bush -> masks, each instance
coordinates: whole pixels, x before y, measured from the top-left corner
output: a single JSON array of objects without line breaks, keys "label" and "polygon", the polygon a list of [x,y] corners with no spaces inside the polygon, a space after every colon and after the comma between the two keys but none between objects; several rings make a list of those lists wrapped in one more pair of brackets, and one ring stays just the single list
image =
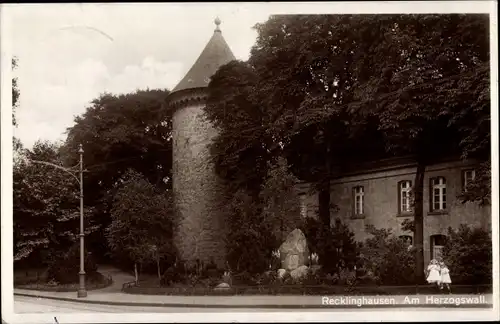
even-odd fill
[{"label": "bush", "polygon": [[181,270],[179,268],[175,266],[171,266],[164,272],[161,278],[160,283],[161,286],[170,286],[175,283],[177,283],[183,280],[185,273],[177,270]]},{"label": "bush", "polygon": [[277,242],[275,242],[271,230],[263,220],[259,206],[259,202],[252,197],[243,190],[240,190],[232,195],[230,200],[227,205],[228,211],[228,222],[229,230],[227,238],[227,258],[229,267],[233,273],[239,273],[243,271],[247,271],[253,274],[259,274],[269,269],[269,265],[271,261],[272,251],[276,248]]},{"label": "bush", "polygon": [[319,257],[319,263],[322,267],[322,271],[329,274],[337,274],[344,269],[353,269],[356,263],[358,252],[357,244],[354,238],[354,233],[350,231],[349,227],[337,219],[331,228],[326,230],[321,227],[318,220],[311,218],[306,218],[302,228],[308,241],[309,249],[311,253],[316,253]]},{"label": "bush", "polygon": [[247,286],[256,285],[258,281],[259,275],[257,275],[253,274],[248,271],[244,271],[242,272],[234,275],[233,278],[233,284],[236,285],[240,285]]},{"label": "bush", "polygon": [[[79,281],[80,261],[80,249],[79,244],[76,244],[71,247],[69,251],[65,253],[52,253],[51,260],[47,272],[47,278],[49,281],[53,281],[60,284],[64,284],[75,283]],[[85,252],[86,256],[84,262],[85,272],[88,277],[96,276],[97,269],[97,265],[93,257],[86,251]]]},{"label": "bush", "polygon": [[166,270],[163,275],[160,282],[162,286],[171,286],[176,283],[187,284],[191,286],[215,286],[221,282],[224,270],[218,268],[216,264],[213,260],[205,264],[199,260],[197,260],[192,264],[187,266],[181,262],[177,262]]},{"label": "bush", "polygon": [[357,267],[358,277],[365,283],[373,283],[385,285],[405,285],[414,283],[415,254],[407,242],[393,235],[389,229],[376,229],[373,227],[367,227],[367,231],[374,236],[367,239],[360,247],[361,251],[360,260]]},{"label": "bush", "polygon": [[448,237],[443,250],[443,259],[450,270],[451,279],[453,283],[462,284],[492,284],[492,242],[490,233],[480,228],[471,228],[465,225],[461,225],[457,231],[450,228],[448,230]]}]

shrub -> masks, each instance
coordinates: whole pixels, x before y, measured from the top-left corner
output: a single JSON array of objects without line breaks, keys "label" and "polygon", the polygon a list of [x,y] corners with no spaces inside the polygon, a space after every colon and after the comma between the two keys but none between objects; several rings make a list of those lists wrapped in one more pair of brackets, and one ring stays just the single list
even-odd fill
[{"label": "shrub", "polygon": [[361,251],[360,260],[357,267],[358,274],[364,283],[376,283],[386,285],[397,285],[414,284],[415,253],[410,247],[408,243],[392,234],[391,230],[385,229],[376,229],[373,227],[367,227],[367,231],[374,236],[367,239],[360,247]]},{"label": "shrub", "polygon": [[349,227],[337,219],[331,228],[326,230],[321,227],[318,220],[311,218],[306,218],[302,228],[306,236],[311,253],[316,253],[323,272],[331,274],[339,273],[343,269],[353,269],[357,260],[358,250],[354,237],[354,233],[350,231]]},{"label": "shrub", "polygon": [[307,276],[302,279],[302,283],[305,285],[310,286],[322,285],[324,282],[323,274],[318,271],[313,271],[310,267],[308,270]]},{"label": "shrub", "polygon": [[[71,247],[69,251],[65,253],[52,253],[51,260],[47,272],[47,279],[61,284],[75,283],[79,281],[80,261],[80,249],[79,244],[76,244]],[[84,262],[85,272],[88,277],[94,276],[97,271],[97,265],[93,257],[86,251],[85,252],[86,256]]]},{"label": "shrub", "polygon": [[250,285],[256,285],[258,281],[258,279],[260,275],[257,275],[253,274],[248,271],[244,271],[240,273],[233,276],[233,284],[236,285],[241,285],[245,286]]},{"label": "shrub", "polygon": [[278,281],[277,272],[275,271],[267,271],[257,278],[257,283],[260,285],[267,285],[267,286],[276,284]]},{"label": "shrub", "polygon": [[185,273],[183,272],[178,271],[178,267],[172,266],[171,266],[164,272],[161,278],[160,283],[161,286],[170,286],[175,283],[177,283],[183,280],[184,278]]},{"label": "shrub", "polygon": [[275,242],[271,230],[263,220],[261,215],[258,201],[257,201],[243,190],[240,190],[234,194],[226,207],[229,209],[228,220],[229,231],[227,238],[227,243],[228,249],[227,254],[227,258],[230,268],[233,273],[241,273],[243,270],[253,274],[261,273],[269,269],[272,252],[276,248],[277,242]]},{"label": "shrub", "polygon": [[492,280],[492,242],[490,233],[480,228],[471,228],[465,225],[461,225],[456,231],[450,228],[448,230],[448,237],[443,250],[443,260],[448,266],[453,283],[464,284],[491,284]]}]

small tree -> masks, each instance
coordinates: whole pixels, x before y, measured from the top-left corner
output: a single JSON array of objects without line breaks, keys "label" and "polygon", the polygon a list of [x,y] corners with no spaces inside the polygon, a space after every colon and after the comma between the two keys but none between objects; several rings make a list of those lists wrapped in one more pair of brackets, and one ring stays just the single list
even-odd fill
[{"label": "small tree", "polygon": [[262,209],[263,218],[267,225],[272,230],[275,239],[279,244],[283,242],[289,232],[298,227],[301,222],[300,213],[300,199],[297,191],[295,187],[299,180],[290,173],[289,168],[285,159],[280,156],[274,164],[269,164],[267,178],[260,192],[260,197],[263,208]]},{"label": "small tree", "polygon": [[[156,262],[158,267],[161,258],[169,254],[174,254],[172,240],[173,232],[172,228],[171,205],[168,193],[157,192],[156,188],[141,175],[130,169],[126,174],[115,196],[111,215],[112,221],[107,230],[108,242],[113,254],[127,257],[134,262],[134,270],[136,283],[140,279],[137,266],[147,262]],[[161,268],[157,272],[161,274]]]},{"label": "small tree", "polygon": [[480,228],[473,228],[462,224],[457,230],[453,230],[450,226],[448,230],[448,237],[443,250],[443,259],[449,268],[452,279],[454,283],[469,284],[492,284],[492,242],[490,233]]},{"label": "small tree", "polygon": [[241,189],[234,194],[227,204],[228,212],[228,223],[229,229],[227,239],[227,257],[229,265],[232,271],[238,273],[244,270],[250,273],[260,273],[267,270],[273,249],[277,243],[274,239],[271,228],[268,227],[268,223],[264,222],[259,209],[259,202],[254,200],[245,190]]}]

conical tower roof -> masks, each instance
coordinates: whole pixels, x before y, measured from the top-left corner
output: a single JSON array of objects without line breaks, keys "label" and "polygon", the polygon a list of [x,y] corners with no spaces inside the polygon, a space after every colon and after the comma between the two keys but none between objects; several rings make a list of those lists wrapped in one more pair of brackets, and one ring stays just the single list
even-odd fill
[{"label": "conical tower roof", "polygon": [[173,92],[196,88],[203,88],[208,86],[210,79],[222,65],[224,65],[235,59],[234,55],[223,37],[219,27],[220,21],[218,18],[215,20],[216,28],[213,35],[198,58],[197,60],[185,76],[172,91]]}]

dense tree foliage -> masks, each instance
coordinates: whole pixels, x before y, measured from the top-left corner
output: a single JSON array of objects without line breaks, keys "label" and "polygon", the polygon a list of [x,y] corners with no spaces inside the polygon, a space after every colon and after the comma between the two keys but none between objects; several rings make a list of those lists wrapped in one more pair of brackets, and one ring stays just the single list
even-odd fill
[{"label": "dense tree foliage", "polygon": [[158,274],[161,275],[160,260],[166,258],[173,264],[176,255],[173,243],[173,222],[171,193],[163,190],[158,190],[143,176],[137,172],[129,170],[122,181],[114,197],[111,213],[112,221],[107,230],[107,237],[112,253],[118,256],[124,256],[133,261],[137,282],[138,278],[137,264],[157,263],[158,268]]},{"label": "dense tree foliage", "polygon": [[491,233],[480,228],[473,228],[462,224],[457,230],[450,228],[448,230],[447,241],[443,250],[443,259],[449,268],[451,277],[453,282],[459,284],[491,284],[492,280],[492,246]]},{"label": "dense tree foliage", "polygon": [[110,221],[110,211],[113,197],[117,187],[128,169],[132,169],[140,173],[150,182],[161,189],[169,188],[171,184],[172,149],[171,142],[171,116],[170,112],[164,103],[169,92],[165,90],[146,90],[123,95],[117,95],[105,94],[94,100],[83,115],[76,117],[74,126],[68,128],[68,137],[63,149],[66,158],[65,165],[73,165],[77,163],[75,152],[78,150],[78,145],[82,143],[84,151],[84,166],[87,171],[84,178],[85,188],[85,205],[95,208],[95,216],[101,225],[97,234],[89,238],[89,248],[101,254],[107,250],[104,232]]},{"label": "dense tree foliage", "polygon": [[317,219],[308,216],[303,222],[301,227],[306,236],[309,246],[310,252],[318,255],[318,259],[324,273],[335,275],[340,275],[344,271],[353,271],[358,257],[358,245],[352,232],[347,224],[342,223],[340,219],[336,219],[329,229],[325,229]]},{"label": "dense tree foliage", "polygon": [[368,227],[367,230],[372,236],[364,241],[360,250],[360,256],[358,274],[361,278],[365,278],[373,283],[389,285],[405,285],[414,283],[415,254],[407,242],[395,236],[390,229],[379,229],[372,227]]},{"label": "dense tree foliage", "polygon": [[[319,216],[324,226],[330,227],[330,179],[341,174],[353,161],[365,161],[388,156],[411,155],[418,165],[413,189],[416,266],[416,281],[423,281],[423,182],[426,166],[446,156],[489,158],[489,44],[487,15],[290,15],[272,16],[266,23],[257,25],[258,37],[247,63],[231,63],[220,69],[209,86],[210,96],[207,112],[224,135],[216,139],[214,157],[219,161],[230,150],[232,159],[228,166],[220,165],[219,173],[238,175],[240,184],[249,178],[261,180],[265,172],[256,172],[247,177],[245,170],[250,165],[258,165],[258,171],[271,156],[285,155],[298,178],[317,184],[319,204]],[[471,192],[463,199],[474,200],[489,189],[477,190],[471,185]],[[478,186],[485,189],[483,181]]]},{"label": "dense tree foliage", "polygon": [[[14,260],[18,261],[32,257],[38,260],[43,260],[42,254],[50,251],[57,254],[76,241],[78,237],[79,223],[79,188],[77,179],[66,172],[53,166],[35,163],[38,161],[49,162],[58,165],[62,165],[62,159],[57,145],[46,142],[36,142],[32,149],[21,150],[15,161],[13,171],[13,212],[14,234]],[[85,220],[86,235],[94,231],[96,227],[92,218],[92,211],[89,207],[84,210],[87,216]]]},{"label": "dense tree foliage", "polygon": [[264,123],[266,123],[265,107],[261,106],[258,99],[254,97],[258,92],[259,87],[257,76],[251,66],[246,63],[238,61],[233,61],[219,69],[212,78],[208,88],[209,94],[205,111],[208,119],[212,122],[219,132],[211,147],[211,153],[213,157],[218,175],[225,180],[229,193],[243,188],[257,197],[267,172],[267,166],[271,158],[270,150],[273,143],[273,138],[265,132]]},{"label": "dense tree foliage", "polygon": [[[447,155],[460,155],[460,147],[465,152],[477,153],[482,150],[476,146],[489,147],[489,125],[484,122],[489,120],[489,82],[489,41],[487,16],[479,15],[398,15],[368,20],[355,29],[358,34],[372,40],[363,42],[362,49],[364,54],[352,67],[356,82],[353,108],[358,110],[364,116],[371,114],[378,116],[380,129],[386,138],[387,149],[397,154],[412,154],[418,164],[413,191],[414,198],[416,265],[416,280],[423,283],[423,198],[424,176],[426,166]],[[471,134],[471,128],[477,131]]]},{"label": "dense tree foliage", "polygon": [[298,181],[290,172],[288,164],[284,158],[278,158],[277,161],[269,166],[267,176],[260,193],[260,199],[262,207],[263,218],[272,230],[273,235],[278,244],[282,243],[290,232],[301,224],[300,205],[299,193],[295,187]]}]

